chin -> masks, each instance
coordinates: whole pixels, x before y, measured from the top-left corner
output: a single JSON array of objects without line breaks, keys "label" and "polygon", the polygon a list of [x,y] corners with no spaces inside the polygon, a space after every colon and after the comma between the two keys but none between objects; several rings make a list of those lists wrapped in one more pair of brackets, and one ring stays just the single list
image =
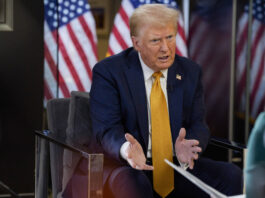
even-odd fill
[{"label": "chin", "polygon": [[173,62],[172,63],[162,64],[159,66],[160,70],[167,69],[171,66]]}]

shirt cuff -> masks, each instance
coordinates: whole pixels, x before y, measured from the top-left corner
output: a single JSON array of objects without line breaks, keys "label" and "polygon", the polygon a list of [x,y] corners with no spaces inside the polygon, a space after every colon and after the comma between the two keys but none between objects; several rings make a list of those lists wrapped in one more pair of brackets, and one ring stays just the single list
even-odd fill
[{"label": "shirt cuff", "polygon": [[127,142],[123,143],[120,149],[120,154],[123,159],[127,161],[127,155],[126,151],[130,143],[131,142],[125,141]]},{"label": "shirt cuff", "polygon": [[189,166],[189,164],[187,163],[183,163],[178,160],[178,157],[177,159],[182,169],[186,170]]}]

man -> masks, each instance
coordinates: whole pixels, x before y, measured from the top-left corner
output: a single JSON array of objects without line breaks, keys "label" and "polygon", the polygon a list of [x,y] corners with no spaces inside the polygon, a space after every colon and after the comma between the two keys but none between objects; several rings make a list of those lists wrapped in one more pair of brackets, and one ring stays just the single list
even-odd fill
[{"label": "man", "polygon": [[200,67],[188,59],[175,55],[175,38],[177,31],[177,18],[178,14],[175,10],[160,4],[147,4],[136,9],[130,19],[131,38],[133,43],[133,47],[106,59],[96,64],[93,70],[93,78],[90,96],[90,108],[93,132],[101,150],[104,154],[104,193],[116,198],[165,197],[208,197],[207,195],[181,176],[174,172],[162,159],[166,158],[179,164],[184,168],[188,168],[192,173],[218,190],[229,195],[242,193],[242,174],[240,170],[231,164],[211,161],[207,159],[199,158],[199,154],[205,149],[209,140],[209,132],[204,120],[204,109]]}]

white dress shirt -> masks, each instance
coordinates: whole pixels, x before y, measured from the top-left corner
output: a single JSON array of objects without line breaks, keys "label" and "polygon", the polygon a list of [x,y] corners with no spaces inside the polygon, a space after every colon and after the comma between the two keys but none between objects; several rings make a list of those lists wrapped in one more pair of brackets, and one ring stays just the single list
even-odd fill
[{"label": "white dress shirt", "polygon": [[[152,129],[151,124],[151,117],[150,100],[150,96],[153,83],[155,79],[153,76],[152,78],[152,76],[155,71],[154,71],[144,63],[139,53],[138,54],[143,72],[144,77],[145,85],[147,100],[148,120],[149,138],[148,142],[147,157],[150,158],[151,158],[152,154],[151,149],[152,148],[151,133]],[[168,69],[163,69],[165,70],[161,70],[162,75],[160,79],[160,82],[162,90],[166,99],[167,105],[168,106],[167,84],[167,79]],[[120,152],[120,154],[126,161],[127,159],[126,155],[127,156],[126,152],[128,145],[129,147],[129,143],[127,140],[121,147]],[[187,164],[184,164],[179,162],[181,165],[181,167],[186,168]],[[175,151],[173,147],[172,149],[175,156]],[[173,142],[173,146],[174,148],[174,144]]]}]

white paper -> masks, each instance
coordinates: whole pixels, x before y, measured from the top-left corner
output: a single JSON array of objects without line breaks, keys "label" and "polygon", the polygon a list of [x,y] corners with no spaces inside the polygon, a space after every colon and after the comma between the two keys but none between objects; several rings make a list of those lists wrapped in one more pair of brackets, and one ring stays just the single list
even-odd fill
[{"label": "white paper", "polygon": [[245,195],[230,196],[230,197],[227,196],[216,190],[205,183],[187,171],[178,166],[177,166],[166,159],[165,158],[165,162],[170,166],[180,173],[181,174],[188,179],[197,186],[211,196],[211,198],[245,198]]}]

